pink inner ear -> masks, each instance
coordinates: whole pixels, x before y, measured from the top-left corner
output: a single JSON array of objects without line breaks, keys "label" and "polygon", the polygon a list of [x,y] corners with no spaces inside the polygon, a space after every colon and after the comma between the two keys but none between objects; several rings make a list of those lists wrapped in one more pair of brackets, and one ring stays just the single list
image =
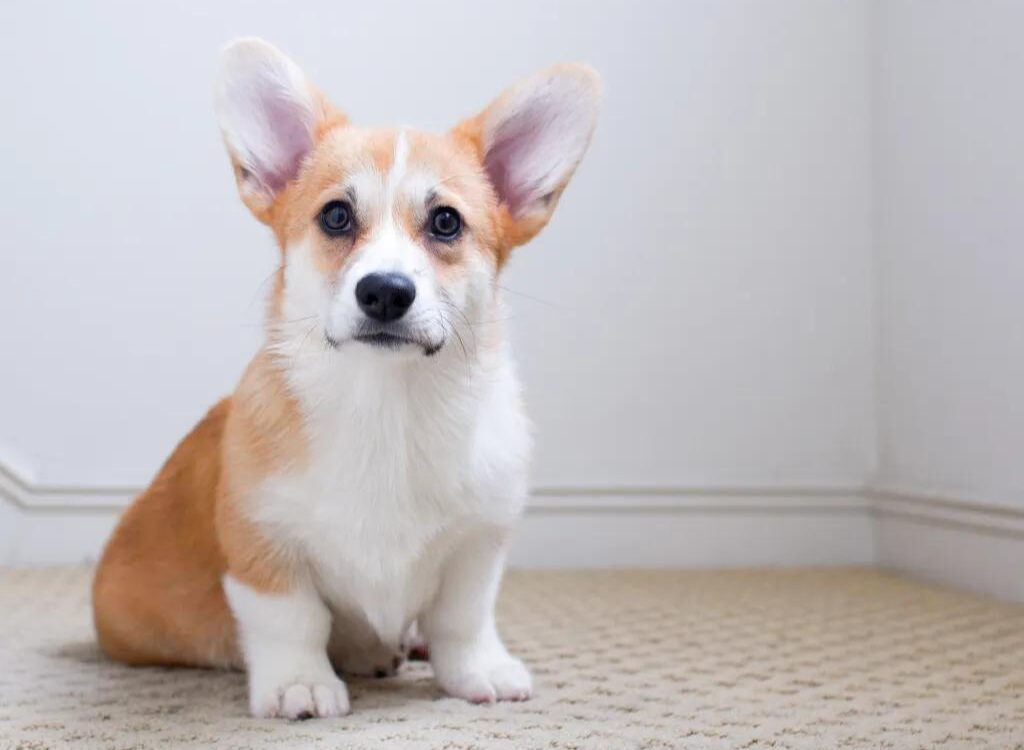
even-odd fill
[{"label": "pink inner ear", "polygon": [[260,164],[255,165],[257,176],[272,192],[277,192],[296,176],[302,161],[312,148],[313,140],[310,125],[307,121],[308,114],[300,104],[285,97],[271,96],[261,102],[262,114],[274,145],[267,151]]},{"label": "pink inner ear", "polygon": [[539,194],[549,172],[538,159],[545,130],[551,125],[551,118],[545,108],[532,107],[503,121],[493,134],[485,158],[485,167],[498,193],[500,200],[506,205],[513,216],[518,216],[525,207],[543,196]]},{"label": "pink inner ear", "polygon": [[501,201],[516,220],[531,214],[551,213],[550,199],[565,186],[587,148],[595,121],[599,103],[597,77],[581,66],[569,66],[548,71],[507,92],[484,112],[484,165]]}]

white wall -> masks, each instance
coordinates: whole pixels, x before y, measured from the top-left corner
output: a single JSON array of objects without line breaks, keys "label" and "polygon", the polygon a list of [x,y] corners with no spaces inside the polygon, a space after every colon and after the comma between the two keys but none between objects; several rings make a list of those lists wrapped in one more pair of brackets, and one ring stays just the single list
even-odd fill
[{"label": "white wall", "polygon": [[876,554],[882,564],[1002,596],[1024,600],[1024,294],[1024,48],[1024,4],[1012,0],[977,2],[884,0],[874,5],[874,193],[878,286],[878,362],[879,466]]},{"label": "white wall", "polygon": [[538,66],[565,59],[589,60],[606,78],[607,102],[596,143],[547,232],[517,256],[505,280],[515,315],[512,322],[539,440],[534,484],[543,487],[858,486],[873,468],[871,288],[867,7],[863,2],[596,2],[273,3],[18,3],[0,25],[0,83],[7,103],[0,124],[5,271],[0,276],[0,443],[31,485],[141,486],[203,411],[231,386],[258,342],[262,283],[276,261],[271,239],[240,206],[210,110],[212,70],[218,48],[235,34],[261,34],[288,50],[357,121],[444,127],[486,103],[501,87]]},{"label": "white wall", "polygon": [[876,4],[875,133],[875,195],[879,285],[879,345],[880,485],[909,492],[940,495],[958,501],[1024,509],[1024,187],[1024,42],[1024,4],[1012,0],[972,3],[944,0],[937,2],[887,1]]},{"label": "white wall", "polygon": [[505,281],[514,313],[512,323],[538,433],[536,498],[512,559],[518,564],[788,565],[875,562],[1024,600],[1024,330],[1019,316],[1024,285],[1024,87],[1023,7],[1019,2],[930,0],[703,2],[362,3],[343,7],[319,0],[303,4],[25,3],[8,12],[0,31],[5,112],[0,121],[0,197],[5,235],[0,312],[0,562],[73,562],[93,556],[119,511],[206,407],[229,389],[259,340],[262,285],[276,258],[269,236],[239,206],[210,110],[212,68],[219,45],[237,34],[262,34],[289,50],[357,121],[445,127],[533,68],[561,59],[587,59],[605,74],[608,101],[597,141],[549,230],[516,257]]}]

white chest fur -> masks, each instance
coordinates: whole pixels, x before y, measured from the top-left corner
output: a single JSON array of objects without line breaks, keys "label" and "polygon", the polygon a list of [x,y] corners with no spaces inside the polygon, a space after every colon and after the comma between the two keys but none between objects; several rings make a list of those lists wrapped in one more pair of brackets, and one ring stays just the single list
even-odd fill
[{"label": "white chest fur", "polygon": [[324,357],[305,357],[292,368],[290,383],[305,413],[309,452],[303,467],[269,478],[254,501],[259,522],[311,570],[320,594],[334,611],[358,616],[372,627],[382,642],[396,644],[409,624],[436,593],[444,560],[461,536],[479,525],[508,525],[521,510],[526,490],[525,468],[530,440],[513,369],[505,349],[469,361],[459,350],[443,351],[430,363],[394,362],[394,356],[353,343],[351,351]]}]

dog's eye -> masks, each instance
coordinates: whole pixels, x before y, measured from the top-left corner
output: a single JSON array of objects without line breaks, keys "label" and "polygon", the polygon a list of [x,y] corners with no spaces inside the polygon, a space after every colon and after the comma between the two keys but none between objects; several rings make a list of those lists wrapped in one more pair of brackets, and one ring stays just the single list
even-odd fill
[{"label": "dog's eye", "polygon": [[319,218],[321,228],[328,236],[338,236],[349,233],[353,227],[353,217],[351,207],[346,201],[331,201],[322,208]]},{"label": "dog's eye", "polygon": [[444,241],[450,241],[456,238],[462,230],[463,223],[460,215],[454,208],[443,206],[434,209],[431,213],[429,223],[430,231],[433,236]]}]

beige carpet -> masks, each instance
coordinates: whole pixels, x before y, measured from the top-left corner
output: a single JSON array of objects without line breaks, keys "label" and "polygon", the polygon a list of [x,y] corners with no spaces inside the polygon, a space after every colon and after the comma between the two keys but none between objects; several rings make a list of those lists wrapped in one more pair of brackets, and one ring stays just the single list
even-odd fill
[{"label": "beige carpet", "polygon": [[26,750],[49,748],[444,748],[448,749],[793,748],[1024,748],[1024,609],[869,571],[510,573],[503,594],[500,619],[511,648],[531,665],[537,681],[537,696],[528,703],[476,707],[440,695],[425,664],[406,665],[396,679],[351,682],[354,712],[349,717],[292,724],[247,718],[243,675],[192,670],[128,669],[104,661],[94,647],[88,611],[88,570],[0,571],[0,748]]}]

